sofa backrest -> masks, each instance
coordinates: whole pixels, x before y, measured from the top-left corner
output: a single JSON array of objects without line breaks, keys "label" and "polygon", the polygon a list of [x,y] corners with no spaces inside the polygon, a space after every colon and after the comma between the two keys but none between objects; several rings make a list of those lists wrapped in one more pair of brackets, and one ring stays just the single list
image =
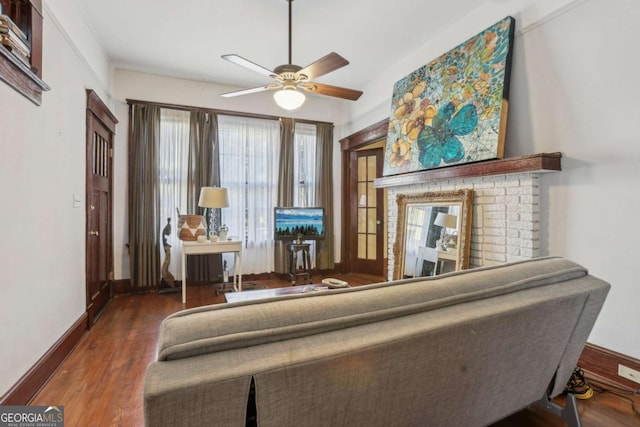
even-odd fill
[{"label": "sofa backrest", "polygon": [[483,299],[586,276],[586,269],[570,261],[558,258],[544,258],[495,267],[464,271],[436,277],[411,279],[323,292],[312,292],[298,295],[272,298],[264,300],[207,306],[182,311],[168,317],[162,322],[158,351],[158,360],[170,360],[325,332],[425,311],[479,299]]}]

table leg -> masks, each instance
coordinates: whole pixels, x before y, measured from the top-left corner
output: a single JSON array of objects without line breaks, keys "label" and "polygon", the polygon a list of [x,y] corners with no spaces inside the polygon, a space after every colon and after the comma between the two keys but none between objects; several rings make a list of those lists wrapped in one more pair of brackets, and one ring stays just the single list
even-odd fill
[{"label": "table leg", "polygon": [[239,252],[237,252],[236,255],[236,260],[238,276],[238,291],[242,291],[242,269],[241,256]]},{"label": "table leg", "polygon": [[238,293],[239,289],[237,285],[238,281],[237,280],[237,270],[238,266],[237,253],[234,252],[234,263],[233,282],[233,291]]},{"label": "table leg", "polygon": [[182,303],[186,305],[186,258],[187,258],[185,253],[183,249],[182,256]]},{"label": "table leg", "polygon": [[305,276],[308,282],[311,282],[311,267],[310,254],[308,249],[304,249],[304,253],[305,267],[304,265],[305,271]]},{"label": "table leg", "polygon": [[296,279],[297,259],[297,252],[293,247],[289,247],[289,277],[292,284],[293,285],[297,284],[296,283]]}]

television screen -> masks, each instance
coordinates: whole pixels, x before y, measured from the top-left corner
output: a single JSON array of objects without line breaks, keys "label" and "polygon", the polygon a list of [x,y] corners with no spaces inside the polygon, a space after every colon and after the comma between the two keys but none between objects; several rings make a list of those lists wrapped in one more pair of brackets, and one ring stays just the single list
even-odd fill
[{"label": "television screen", "polygon": [[276,207],[274,214],[274,238],[277,240],[291,240],[296,239],[299,235],[304,240],[311,240],[324,239],[324,208],[318,207],[297,208],[295,207]]}]

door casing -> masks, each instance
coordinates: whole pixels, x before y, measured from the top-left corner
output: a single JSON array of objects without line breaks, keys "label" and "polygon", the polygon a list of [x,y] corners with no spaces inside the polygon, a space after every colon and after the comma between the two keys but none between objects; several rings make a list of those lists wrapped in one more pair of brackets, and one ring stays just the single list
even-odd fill
[{"label": "door casing", "polygon": [[113,149],[117,120],[93,90],[87,90],[86,129],[86,221],[85,240],[86,254],[85,259],[86,281],[86,309],[89,329],[93,326],[102,311],[113,296]]},{"label": "door casing", "polygon": [[[351,207],[352,209],[351,199],[353,196],[351,187],[353,170],[351,168],[351,153],[355,151],[365,149],[366,147],[386,138],[388,130],[388,119],[384,119],[352,135],[340,140],[341,148],[342,185],[341,232],[341,242],[340,271],[343,273],[353,272],[353,267],[350,254],[356,249],[349,237],[352,227],[353,229]],[[388,269],[388,262],[386,257],[380,261],[382,268],[382,275],[386,276]],[[387,220],[385,208],[385,214],[382,219],[383,227]]]}]

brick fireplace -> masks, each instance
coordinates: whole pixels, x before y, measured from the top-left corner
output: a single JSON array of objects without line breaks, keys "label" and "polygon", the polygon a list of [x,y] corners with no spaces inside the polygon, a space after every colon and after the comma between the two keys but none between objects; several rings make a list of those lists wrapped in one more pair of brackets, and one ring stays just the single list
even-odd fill
[{"label": "brick fireplace", "polygon": [[395,261],[393,249],[396,238],[398,211],[396,200],[397,194],[410,194],[468,189],[473,190],[470,268],[497,264],[541,256],[540,237],[541,210],[540,205],[541,196],[540,179],[541,174],[560,170],[560,153],[551,153],[493,161],[382,178],[375,180],[376,188],[387,188],[388,214],[387,222],[388,232],[388,268],[390,280],[394,269]]}]

